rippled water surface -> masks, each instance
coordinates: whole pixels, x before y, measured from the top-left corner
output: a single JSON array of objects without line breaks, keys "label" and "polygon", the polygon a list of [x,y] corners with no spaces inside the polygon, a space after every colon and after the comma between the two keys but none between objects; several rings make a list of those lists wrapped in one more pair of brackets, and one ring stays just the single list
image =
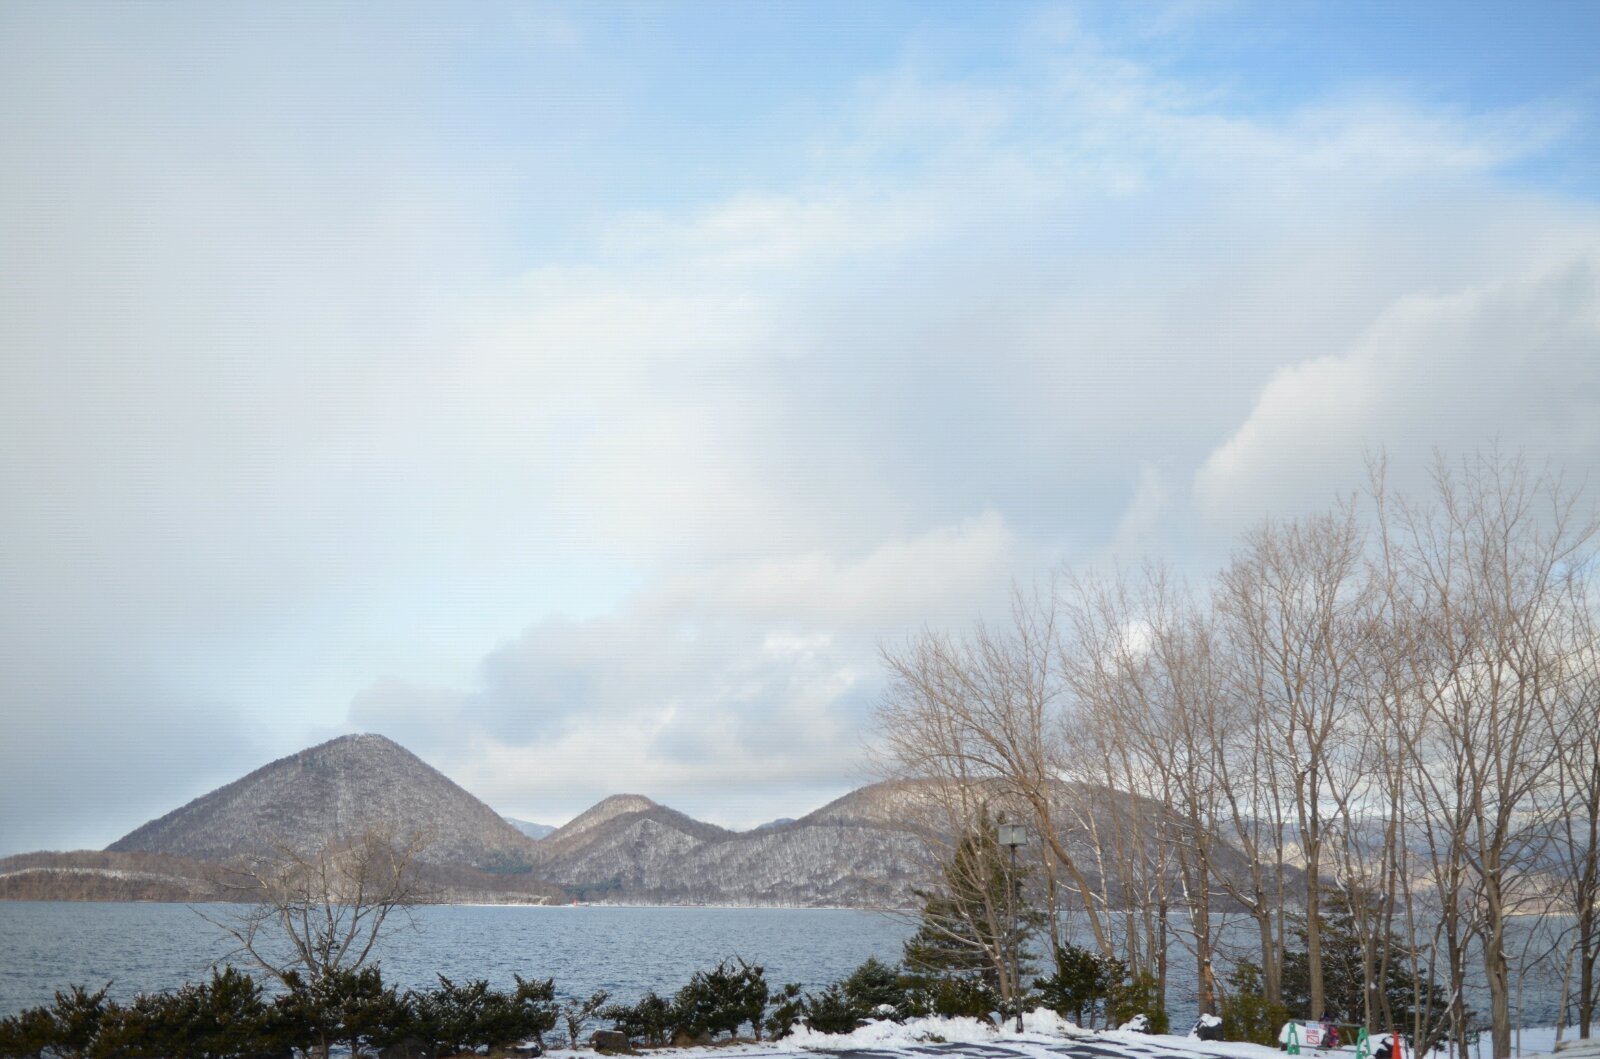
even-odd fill
[{"label": "rippled water surface", "polygon": [[[554,978],[561,993],[580,996],[602,988],[630,1000],[648,990],[674,991],[696,971],[734,954],[766,967],[770,983],[799,982],[813,988],[845,975],[870,956],[896,962],[910,929],[905,923],[876,913],[830,909],[660,908],[631,907],[442,907],[417,909],[417,930],[396,930],[379,953],[386,980],[405,986],[432,984],[437,972],[455,979],[484,978],[497,985],[511,985],[513,974]],[[226,958],[232,946],[189,906],[161,904],[0,902],[0,1015],[50,1001],[53,991],[77,982],[98,988],[110,980],[112,996],[124,998],[206,977],[212,964]],[[219,917],[238,912],[234,906],[199,906],[199,911]]]}]

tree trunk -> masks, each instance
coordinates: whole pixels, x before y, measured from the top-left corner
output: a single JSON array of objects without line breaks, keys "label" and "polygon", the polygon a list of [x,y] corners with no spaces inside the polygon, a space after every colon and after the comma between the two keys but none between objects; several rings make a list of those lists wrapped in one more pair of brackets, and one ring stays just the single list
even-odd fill
[{"label": "tree trunk", "polygon": [[1276,1004],[1281,1002],[1281,976],[1276,945],[1273,934],[1271,914],[1263,896],[1258,891],[1256,916],[1260,940],[1262,981],[1263,996],[1267,1003]]},{"label": "tree trunk", "polygon": [[1509,967],[1497,937],[1486,945],[1485,967],[1491,1002],[1490,1010],[1493,1059],[1511,1059],[1511,1039],[1510,984]]},{"label": "tree trunk", "polygon": [[1190,910],[1192,931],[1194,935],[1198,992],[1197,1003],[1200,1014],[1216,1014],[1215,993],[1212,972],[1212,958],[1207,876],[1202,858],[1197,857],[1191,869],[1187,856],[1183,856],[1183,870],[1188,882],[1188,902]]},{"label": "tree trunk", "polygon": [[1580,919],[1580,980],[1578,1004],[1580,1039],[1590,1039],[1596,998],[1595,980],[1596,954],[1594,931],[1594,916],[1592,911]]},{"label": "tree trunk", "polygon": [[1306,935],[1308,968],[1310,1010],[1307,1017],[1320,1020],[1325,1011],[1320,912],[1320,888],[1316,878],[1317,866],[1314,855],[1308,862],[1306,871],[1307,883],[1307,931]]},{"label": "tree trunk", "polygon": [[[1468,1059],[1467,1035],[1470,1028],[1467,1023],[1464,994],[1465,980],[1465,958],[1461,948],[1459,914],[1453,906],[1446,911],[1445,925],[1446,954],[1449,963],[1450,1003],[1449,1013],[1451,1030],[1460,1059]],[[1446,898],[1452,902],[1457,898],[1453,890]]]},{"label": "tree trunk", "polygon": [[1160,902],[1158,911],[1159,937],[1156,955],[1158,1005],[1164,1009],[1166,1004],[1168,973],[1168,905],[1164,896]]}]

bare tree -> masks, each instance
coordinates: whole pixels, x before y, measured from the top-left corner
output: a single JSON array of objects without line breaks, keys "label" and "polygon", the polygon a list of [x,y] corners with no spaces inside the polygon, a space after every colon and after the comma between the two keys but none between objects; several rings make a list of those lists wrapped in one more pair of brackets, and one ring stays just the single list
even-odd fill
[{"label": "bare tree", "polygon": [[1098,812],[1085,814],[1085,828],[1100,870],[1101,902],[1108,909],[1120,906],[1122,957],[1132,971],[1153,973],[1160,997],[1165,998],[1172,935],[1170,913],[1183,896],[1173,884],[1180,868],[1171,811],[1170,770],[1152,760],[1163,752],[1165,740],[1152,747],[1142,735],[1153,727],[1145,714],[1140,673],[1144,666],[1142,602],[1124,576],[1109,578],[1070,576],[1062,597],[1061,668],[1070,699],[1061,717],[1061,771],[1087,789],[1115,792],[1115,796],[1096,798]]},{"label": "bare tree", "polygon": [[[926,634],[886,657],[895,686],[880,716],[901,775],[939,777],[952,819],[944,834],[962,835],[989,801],[1034,815],[1055,928],[1055,892],[1076,893],[1099,950],[1166,979],[1170,907],[1187,911],[1186,926],[1170,933],[1198,962],[1202,1010],[1214,1002],[1212,900],[1226,895],[1256,922],[1265,998],[1279,1001],[1291,903],[1305,916],[1310,1015],[1324,1013],[1323,912],[1342,905],[1360,948],[1368,1029],[1410,1029],[1414,1040],[1438,1039],[1441,1027],[1464,1049],[1471,1030],[1465,994],[1477,960],[1488,987],[1495,1059],[1510,1054],[1513,996],[1527,973],[1542,973],[1537,943],[1514,953],[1508,933],[1514,915],[1562,907],[1575,912],[1568,962],[1586,1035],[1600,996],[1600,665],[1592,551],[1597,532],[1560,481],[1493,452],[1453,468],[1438,461],[1428,494],[1417,501],[1389,495],[1376,465],[1369,518],[1349,502],[1326,514],[1264,525],[1247,535],[1203,606],[1155,566],[1143,578],[1069,578],[1049,602],[1019,598],[1010,623],[960,639]],[[1394,1027],[1398,1007],[1383,988],[1400,962],[1414,984],[1409,1027]]]},{"label": "bare tree", "polygon": [[927,633],[896,655],[884,654],[896,677],[878,712],[884,738],[882,768],[901,781],[901,804],[896,808],[903,827],[919,837],[926,859],[922,867],[930,888],[919,892],[924,906],[906,919],[915,923],[920,945],[929,952],[938,951],[965,970],[977,970],[997,987],[1006,1003],[1017,993],[1007,946],[1009,892],[993,886],[994,857],[977,855],[993,846],[991,807],[1011,802],[1011,794],[980,741],[974,742],[971,659],[957,643]]},{"label": "bare tree", "polygon": [[[1160,800],[1165,811],[1123,821],[1128,830],[1114,829],[1113,840],[1142,851],[1143,841],[1151,837],[1171,852],[1171,861],[1158,865],[1162,875],[1176,874],[1178,895],[1187,912],[1185,929],[1178,932],[1195,958],[1200,1011],[1213,1012],[1217,998],[1214,958],[1216,932],[1211,914],[1216,885],[1218,795],[1212,763],[1218,701],[1214,665],[1212,625],[1161,566],[1149,566],[1135,589],[1121,577],[1109,583],[1078,580],[1066,605],[1074,635],[1065,648],[1063,666],[1089,730],[1100,733],[1100,752],[1125,776],[1122,801],[1134,808],[1144,794]],[[1161,906],[1158,927],[1163,935],[1170,923]]]},{"label": "bare tree", "polygon": [[1170,884],[1177,867],[1169,817],[1170,792],[1163,786],[1169,772],[1151,765],[1152,750],[1140,736],[1150,726],[1140,707],[1139,682],[1133,674],[1142,664],[1142,652],[1131,643],[1130,631],[1138,626],[1140,605],[1124,576],[1106,579],[1069,576],[1060,604],[1063,615],[1059,650],[1060,665],[1069,699],[1060,718],[1059,769],[1087,790],[1105,789],[1116,796],[1095,799],[1097,811],[1084,814],[1083,822],[1098,868],[1100,905],[1109,911],[1120,905],[1122,957],[1131,969],[1152,971],[1164,996],[1169,949],[1168,915],[1174,896]]},{"label": "bare tree", "polygon": [[260,969],[287,985],[297,977],[312,985],[331,974],[361,967],[394,925],[396,915],[409,920],[409,909],[429,898],[419,879],[417,859],[429,842],[421,834],[400,837],[381,827],[353,837],[331,839],[309,852],[284,843],[232,871],[229,886],[260,895],[257,902],[232,915],[200,915],[238,943],[237,953],[247,957]]},{"label": "bare tree", "polygon": [[[1101,952],[1112,953],[1103,910],[1087,872],[1067,841],[1057,738],[1062,682],[1057,668],[1054,601],[1016,593],[1010,621],[999,629],[981,625],[964,640],[927,631],[900,649],[882,652],[892,682],[877,715],[889,764],[895,774],[941,781],[927,789],[965,819],[948,821],[956,835],[967,833],[975,819],[973,811],[993,798],[1031,816],[1041,845],[1041,859],[1049,894],[1056,894],[1056,872],[1064,873],[1070,889],[1079,895],[1092,933]],[[1051,915],[1051,941],[1057,942],[1056,916]]]},{"label": "bare tree", "polygon": [[1216,604],[1216,673],[1221,685],[1216,708],[1209,716],[1213,754],[1212,765],[1221,806],[1220,832],[1244,857],[1243,873],[1223,872],[1218,877],[1223,888],[1256,923],[1262,994],[1269,1003],[1281,1002],[1283,953],[1286,940],[1285,904],[1288,886],[1289,785],[1283,776],[1284,759],[1278,748],[1278,733],[1262,704],[1267,701],[1265,687],[1268,679],[1265,653],[1257,648],[1248,628],[1230,624],[1226,608]]},{"label": "bare tree", "polygon": [[[1360,683],[1356,712],[1342,734],[1346,745],[1330,757],[1330,767],[1338,779],[1329,785],[1332,807],[1329,823],[1328,861],[1331,880],[1348,915],[1351,929],[1360,946],[1364,982],[1362,1020],[1368,1031],[1395,1030],[1395,1013],[1386,983],[1395,960],[1409,956],[1395,945],[1395,920],[1401,909],[1406,842],[1407,771],[1412,762],[1403,704],[1406,695],[1405,672],[1390,648],[1382,564],[1370,563],[1366,571],[1371,591],[1364,594],[1370,608],[1365,617],[1373,633],[1365,642],[1371,653],[1359,671]],[[1433,997],[1412,958],[1413,1016],[1424,1024],[1411,1026],[1412,1040],[1430,1040],[1433,1013],[1427,1012],[1422,1001]]]},{"label": "bare tree", "polygon": [[1408,681],[1423,715],[1411,770],[1429,844],[1449,952],[1451,982],[1458,1006],[1467,937],[1474,934],[1490,996],[1490,1020],[1495,1059],[1511,1055],[1512,972],[1507,928],[1531,895],[1528,885],[1546,851],[1541,847],[1561,809],[1558,748],[1570,735],[1571,712],[1559,708],[1570,695],[1573,616],[1586,605],[1580,586],[1595,525],[1576,516],[1575,496],[1558,481],[1492,452],[1455,469],[1438,460],[1429,504],[1396,504],[1388,509],[1385,547],[1395,573],[1390,590],[1411,661]]},{"label": "bare tree", "polygon": [[1321,932],[1324,854],[1336,789],[1351,770],[1339,768],[1334,758],[1345,743],[1343,731],[1357,707],[1368,627],[1362,534],[1352,511],[1280,524],[1267,523],[1247,536],[1243,548],[1223,575],[1219,605],[1236,643],[1255,655],[1247,668],[1257,676],[1258,708],[1265,719],[1266,749],[1278,755],[1276,774],[1288,782],[1287,801],[1294,813],[1295,837],[1304,869],[1304,891],[1311,1014],[1320,1018],[1324,1002]]},{"label": "bare tree", "polygon": [[1593,593],[1585,591],[1586,604],[1575,609],[1574,641],[1565,658],[1572,669],[1559,705],[1567,735],[1557,745],[1557,783],[1562,808],[1556,819],[1553,835],[1553,857],[1562,888],[1562,904],[1571,909],[1575,917],[1563,993],[1570,989],[1570,972],[1575,962],[1578,974],[1577,1017],[1580,1037],[1586,1039],[1591,1035],[1597,999],[1596,963],[1600,956],[1600,636],[1596,633]]}]

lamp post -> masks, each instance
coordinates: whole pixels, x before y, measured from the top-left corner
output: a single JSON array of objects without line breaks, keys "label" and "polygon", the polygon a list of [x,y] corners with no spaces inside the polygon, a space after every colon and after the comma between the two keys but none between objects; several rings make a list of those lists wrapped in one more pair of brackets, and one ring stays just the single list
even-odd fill
[{"label": "lamp post", "polygon": [[1017,929],[1017,899],[1016,850],[1027,842],[1027,830],[1024,825],[999,823],[997,830],[998,844],[1010,849],[1010,871],[1008,901],[1011,923],[1011,953],[1013,1001],[1016,1008],[1015,1031],[1019,1033],[1023,1032],[1022,1003],[1020,984],[1020,942]]}]

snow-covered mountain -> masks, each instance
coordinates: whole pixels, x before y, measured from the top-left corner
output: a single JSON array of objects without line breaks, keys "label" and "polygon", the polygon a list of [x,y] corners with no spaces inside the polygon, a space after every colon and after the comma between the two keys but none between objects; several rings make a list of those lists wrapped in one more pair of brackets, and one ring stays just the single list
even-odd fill
[{"label": "snow-covered mountain", "polygon": [[[638,794],[619,794],[605,800],[536,841],[396,743],[375,734],[343,737],[271,763],[135,830],[108,848],[110,854],[161,854],[188,862],[219,862],[285,845],[306,848],[376,826],[432,837],[424,858],[433,869],[467,872],[442,889],[455,893],[506,890],[512,900],[558,895],[557,885],[581,898],[641,903],[897,906],[911,901],[911,886],[926,881],[926,850],[894,820],[901,788],[882,784],[855,792],[799,820],[778,822],[741,834],[690,817]],[[197,871],[172,872],[192,881]]]},{"label": "snow-covered mountain", "polygon": [[585,899],[625,902],[695,904],[901,906],[912,900],[911,887],[926,881],[926,851],[918,840],[878,812],[842,809],[882,801],[887,784],[858,790],[804,818],[737,833],[697,821],[639,795],[618,795],[603,801],[538,843],[533,871]]},{"label": "snow-covered mountain", "polygon": [[284,846],[305,849],[381,826],[398,835],[425,835],[429,844],[420,859],[428,863],[504,872],[527,871],[535,844],[493,810],[406,749],[378,734],[344,736],[273,762],[136,829],[107,848],[113,852],[152,852],[207,861],[223,861]]}]

